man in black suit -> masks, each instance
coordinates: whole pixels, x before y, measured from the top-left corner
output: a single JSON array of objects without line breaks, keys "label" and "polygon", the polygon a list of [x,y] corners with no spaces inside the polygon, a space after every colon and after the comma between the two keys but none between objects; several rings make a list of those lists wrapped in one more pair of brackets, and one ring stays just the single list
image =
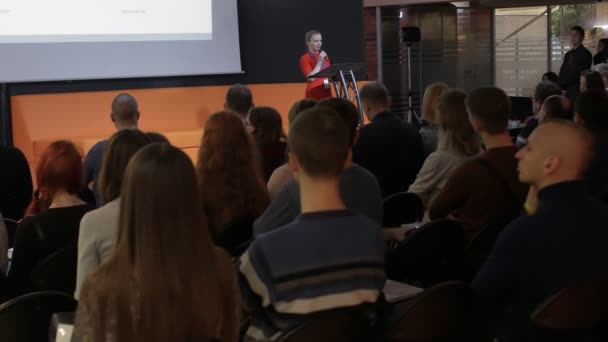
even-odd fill
[{"label": "man in black suit", "polygon": [[584,41],[585,32],[581,26],[573,26],[570,32],[570,38],[572,46],[572,49],[565,54],[559,75],[561,85],[566,91],[566,96],[574,102],[580,91],[580,80],[581,72],[591,68],[593,59],[591,52],[582,45],[583,39]]},{"label": "man in black suit", "polygon": [[397,192],[406,191],[411,183],[415,180],[424,160],[423,146],[421,136],[414,127],[404,122],[394,114],[390,112],[390,98],[387,88],[381,83],[373,82],[365,85],[361,90],[360,95],[363,108],[370,123],[360,129],[360,137],[353,150],[353,162],[365,168],[375,175],[380,184],[382,195],[386,197]]}]

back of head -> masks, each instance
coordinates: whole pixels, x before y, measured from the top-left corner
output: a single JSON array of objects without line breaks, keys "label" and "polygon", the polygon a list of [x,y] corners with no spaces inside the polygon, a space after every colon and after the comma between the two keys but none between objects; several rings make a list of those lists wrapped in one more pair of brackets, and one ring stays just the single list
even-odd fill
[{"label": "back of head", "polygon": [[144,133],[138,130],[132,129],[127,129],[116,132],[110,139],[105,148],[103,160],[99,178],[99,187],[103,203],[107,203],[119,197],[121,190],[125,170],[130,159],[138,150],[151,142],[148,136]]},{"label": "back of head", "polygon": [[257,217],[266,207],[268,200],[268,196],[262,174],[261,164],[253,140],[247,132],[238,115],[231,112],[224,111],[213,114],[208,120],[205,125],[201,146],[199,151],[197,168],[200,185],[200,190],[203,196],[204,205],[209,218],[211,228],[215,231],[221,230],[229,221],[247,216]]},{"label": "back of head", "polygon": [[254,138],[258,144],[262,145],[267,144],[272,144],[280,141],[285,135],[283,131],[281,115],[277,110],[271,107],[254,107],[249,114],[249,121],[254,129],[252,133]]},{"label": "back of head", "polygon": [[306,110],[312,108],[317,105],[317,100],[311,99],[304,99],[294,103],[289,112],[288,115],[289,124],[291,125],[294,121],[297,115]]},{"label": "back of head", "polygon": [[562,95],[562,89],[555,83],[551,81],[543,81],[538,83],[535,89],[534,97],[541,105],[548,97],[556,95]]},{"label": "back of head", "polygon": [[480,130],[491,135],[499,135],[508,131],[508,123],[511,111],[511,106],[509,98],[503,90],[495,87],[483,87],[476,89],[469,93],[466,100],[467,109],[470,117],[476,120],[480,126]]},{"label": "back of head", "polygon": [[[602,64],[598,64],[594,65],[592,69],[598,72],[599,72],[603,79],[608,79],[608,64],[606,63],[600,63]],[[608,43],[606,45],[608,48]],[[608,54],[608,51],[605,52]]]},{"label": "back of head", "polygon": [[448,86],[443,83],[433,83],[427,87],[424,93],[422,104],[422,118],[431,124],[437,124],[436,113],[437,105],[439,98],[444,92],[448,90]]},{"label": "back of head", "polygon": [[351,146],[353,146],[355,142],[356,133],[360,123],[360,112],[352,102],[344,99],[336,98],[331,98],[319,102],[318,107],[323,108],[328,108],[334,110],[344,121],[349,129]]},{"label": "back of head", "polygon": [[137,101],[134,97],[126,93],[122,93],[115,97],[112,103],[112,115],[113,121],[120,125],[131,126],[136,126],[139,118],[140,114]]},{"label": "back of head", "polygon": [[550,81],[556,84],[559,84],[559,76],[554,72],[548,72],[542,75],[542,81]]},{"label": "back of head", "polygon": [[593,91],[585,91],[580,94],[575,103],[574,109],[575,115],[575,119],[585,126],[589,130],[596,133],[603,132],[608,132],[608,112],[608,96],[605,92]]},{"label": "back of head", "polygon": [[607,91],[606,90],[603,79],[601,75],[598,71],[592,70],[586,70],[581,73],[581,76],[585,78],[586,80],[586,84],[587,90],[595,90],[603,92]]},{"label": "back of head", "polygon": [[360,98],[363,103],[377,108],[388,108],[390,104],[390,96],[388,90],[384,84],[377,82],[369,82],[362,87],[360,93]]},{"label": "back of head", "polygon": [[[209,340],[216,336],[219,324],[234,308],[224,306],[229,290],[223,288],[229,269],[220,268],[220,256],[214,247],[207,228],[197,187],[195,170],[189,157],[179,149],[166,144],[152,144],[139,150],[128,163],[121,198],[118,242],[115,255],[103,269],[108,279],[114,282],[114,288],[106,288],[106,292],[117,292],[117,321],[133,322],[132,309],[134,304],[142,316],[140,324],[119,324],[116,339],[122,341],[144,340],[148,341]],[[127,282],[121,286],[115,285],[126,280],[134,280],[137,296],[133,297]],[[195,272],[198,268],[205,272]]]},{"label": "back of head", "polygon": [[226,101],[225,105],[226,109],[231,110],[241,115],[246,115],[250,111],[253,106],[253,99],[251,91],[246,85],[240,84],[234,84],[228,91],[226,95]]},{"label": "back of head", "polygon": [[170,144],[170,142],[166,136],[160,133],[154,132],[147,132],[146,134],[152,143],[163,143]]},{"label": "back of head", "polygon": [[55,194],[59,191],[63,191],[73,195],[77,193],[81,188],[83,184],[83,169],[81,153],[74,144],[68,141],[55,141],[48,146],[43,153],[37,165],[36,174],[37,185],[33,200],[26,212],[28,214],[35,214],[47,209],[50,204]]},{"label": "back of head", "polygon": [[344,168],[349,153],[350,137],[349,131],[343,120],[335,111],[322,107],[307,110],[300,114],[290,128],[289,142],[290,156],[295,155],[300,170],[308,176],[315,178],[329,178],[338,177]]},{"label": "back of head", "polygon": [[450,150],[467,155],[473,155],[478,153],[480,149],[480,140],[470,123],[465,103],[466,95],[464,92],[457,90],[446,90],[440,97],[437,106],[437,122],[440,127],[440,136],[438,149],[445,149]]},{"label": "back of head", "polygon": [[543,104],[543,108],[544,116],[543,121],[551,119],[559,119],[572,120],[572,113],[570,104],[570,100],[564,96],[560,95],[554,95],[549,97],[545,100]]}]

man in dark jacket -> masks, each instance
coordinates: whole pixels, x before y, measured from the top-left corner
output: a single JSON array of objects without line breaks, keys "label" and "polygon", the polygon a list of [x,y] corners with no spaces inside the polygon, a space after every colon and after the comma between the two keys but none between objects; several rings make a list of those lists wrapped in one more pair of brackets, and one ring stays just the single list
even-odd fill
[{"label": "man in dark jacket", "polygon": [[581,72],[591,68],[593,59],[591,52],[582,45],[585,34],[584,30],[579,26],[575,26],[571,29],[570,36],[572,49],[565,54],[559,74],[561,85],[566,91],[566,95],[573,103],[580,92],[580,80]]}]

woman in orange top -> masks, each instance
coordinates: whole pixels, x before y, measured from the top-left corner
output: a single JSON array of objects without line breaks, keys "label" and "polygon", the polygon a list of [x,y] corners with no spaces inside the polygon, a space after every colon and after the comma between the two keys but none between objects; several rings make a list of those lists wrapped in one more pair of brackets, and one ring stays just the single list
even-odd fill
[{"label": "woman in orange top", "polygon": [[330,65],[330,61],[325,51],[321,51],[322,43],[322,36],[320,32],[316,31],[308,31],[305,36],[305,40],[307,45],[308,51],[301,57],[299,62],[302,73],[307,78],[308,82],[305,97],[310,99],[321,100],[332,97],[332,95],[327,78],[308,79],[309,76],[317,73],[329,67]]}]

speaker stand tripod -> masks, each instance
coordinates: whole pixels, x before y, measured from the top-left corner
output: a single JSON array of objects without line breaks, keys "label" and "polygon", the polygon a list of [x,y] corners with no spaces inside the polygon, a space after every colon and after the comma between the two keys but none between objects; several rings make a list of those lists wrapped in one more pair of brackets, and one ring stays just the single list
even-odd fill
[{"label": "speaker stand tripod", "polygon": [[420,126],[422,123],[421,119],[414,109],[413,104],[413,95],[412,86],[411,63],[411,42],[407,42],[407,55],[408,77],[408,109],[404,118],[405,121],[410,124],[414,124]]}]

